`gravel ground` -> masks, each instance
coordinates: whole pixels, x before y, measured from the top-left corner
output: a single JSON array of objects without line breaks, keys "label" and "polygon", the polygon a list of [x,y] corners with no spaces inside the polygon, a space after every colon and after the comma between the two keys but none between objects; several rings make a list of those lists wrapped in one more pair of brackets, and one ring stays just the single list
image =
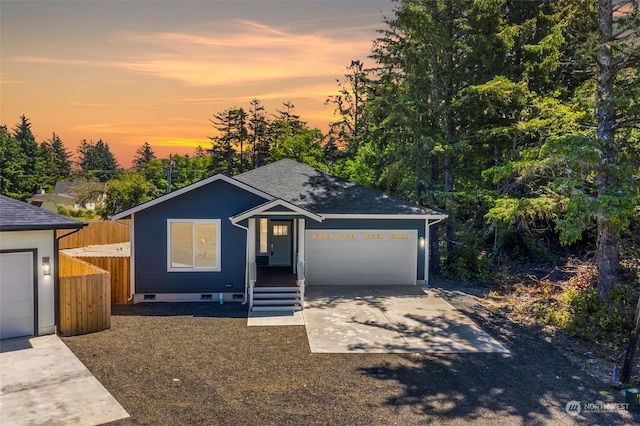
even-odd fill
[{"label": "gravel ground", "polygon": [[565,412],[567,401],[576,400],[584,403],[625,402],[622,395],[583,371],[560,352],[551,341],[540,338],[537,332],[510,322],[479,299],[459,291],[445,289],[440,292],[509,350],[512,354],[457,354],[435,355],[394,354],[310,354],[304,327],[246,327],[247,308],[239,304],[187,303],[165,304],[161,303],[115,306],[112,315],[112,329],[102,332],[62,339],[130,414],[131,418],[113,424],[122,425],[342,425],[499,424],[640,424],[640,416],[621,410],[603,413],[584,413],[574,418]]}]

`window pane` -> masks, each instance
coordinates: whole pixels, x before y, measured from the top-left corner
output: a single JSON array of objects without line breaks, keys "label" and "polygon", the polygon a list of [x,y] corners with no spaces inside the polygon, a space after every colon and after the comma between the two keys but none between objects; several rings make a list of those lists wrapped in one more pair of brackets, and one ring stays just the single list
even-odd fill
[{"label": "window pane", "polygon": [[338,234],[339,239],[359,239],[359,234],[355,233],[342,233]]},{"label": "window pane", "polygon": [[364,239],[382,239],[384,238],[384,234],[380,233],[365,233],[363,236]]},{"label": "window pane", "polygon": [[178,223],[171,223],[171,267],[175,268],[186,267],[193,267],[193,227],[192,223]]},{"label": "window pane", "polygon": [[273,228],[273,235],[276,236],[284,236],[288,235],[288,226],[286,225],[274,225]]},{"label": "window pane", "polygon": [[409,238],[408,233],[391,233],[387,235],[389,239],[407,239]]},{"label": "window pane", "polygon": [[313,233],[312,235],[312,239],[333,239],[333,234],[329,233]]},{"label": "window pane", "polygon": [[268,244],[268,219],[262,217],[259,221],[260,231],[259,238],[260,236],[259,243],[259,249],[261,253],[265,253],[267,252]]},{"label": "window pane", "polygon": [[196,267],[217,267],[217,225],[210,223],[195,223],[196,233],[196,263]]}]

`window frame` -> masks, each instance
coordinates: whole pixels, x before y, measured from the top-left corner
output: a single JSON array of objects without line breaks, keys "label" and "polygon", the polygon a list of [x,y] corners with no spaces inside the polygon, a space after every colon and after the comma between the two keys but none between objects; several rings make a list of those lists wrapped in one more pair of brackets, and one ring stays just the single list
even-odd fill
[{"label": "window frame", "polygon": [[[221,223],[222,223],[221,219],[167,219],[167,236],[166,240],[167,250],[167,272],[221,272]],[[192,245],[193,249],[192,253],[193,259],[193,266],[185,267],[172,267],[172,223],[192,223]],[[216,267],[201,267],[195,266],[197,253],[196,246],[196,224],[216,224]]]}]

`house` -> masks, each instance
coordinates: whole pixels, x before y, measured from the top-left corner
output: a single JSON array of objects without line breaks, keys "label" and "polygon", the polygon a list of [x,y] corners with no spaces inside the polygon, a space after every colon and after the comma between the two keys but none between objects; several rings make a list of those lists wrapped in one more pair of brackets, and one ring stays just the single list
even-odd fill
[{"label": "house", "polygon": [[[49,211],[58,212],[58,207],[63,207],[70,210],[94,210],[102,205],[105,196],[106,188],[106,184],[101,182],[57,182],[54,187],[54,191],[51,195],[46,193],[41,189],[39,193],[25,200],[30,204],[37,206]],[[78,199],[82,196],[87,197],[89,201],[82,202]]]},{"label": "house", "polygon": [[55,230],[68,229],[72,232],[85,226],[85,223],[54,213],[15,199],[0,194],[0,339],[24,336],[53,334],[57,325],[58,299],[58,241]]},{"label": "house", "polygon": [[301,309],[305,286],[338,285],[424,285],[428,283],[428,243],[430,226],[444,219],[446,215],[408,202],[390,197],[376,190],[350,182],[291,160],[285,159],[233,177],[218,174],[115,215],[111,219],[116,221],[131,216],[131,285],[134,302],[151,301],[246,300],[253,310]]}]

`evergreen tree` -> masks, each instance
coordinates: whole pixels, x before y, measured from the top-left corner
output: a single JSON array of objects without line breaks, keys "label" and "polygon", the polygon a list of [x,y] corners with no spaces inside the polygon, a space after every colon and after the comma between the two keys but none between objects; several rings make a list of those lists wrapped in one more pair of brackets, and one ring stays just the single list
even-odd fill
[{"label": "evergreen tree", "polygon": [[26,190],[22,185],[24,172],[27,162],[26,156],[22,150],[18,141],[11,135],[6,126],[0,126],[0,193],[18,199],[24,199],[34,194]]},{"label": "evergreen tree", "polygon": [[115,175],[119,168],[117,161],[110,151],[108,144],[100,140],[95,143],[83,140],[77,150],[79,156],[78,165],[89,179],[96,179],[101,182],[105,182]]},{"label": "evergreen tree", "polygon": [[[247,138],[246,119],[247,115],[242,108],[233,107],[215,115],[214,120],[210,120],[214,128],[219,132],[219,136],[209,137],[212,143],[212,147],[209,151],[212,159],[211,167],[213,172],[219,172],[224,171],[231,176],[238,170],[242,170],[244,163],[244,143]],[[241,149],[238,156],[237,148]]]},{"label": "evergreen tree", "polygon": [[366,122],[364,118],[364,108],[366,97],[366,89],[368,84],[367,73],[362,62],[358,60],[353,60],[347,69],[348,73],[345,76],[345,81],[337,80],[339,89],[337,95],[332,95],[326,100],[325,104],[331,103],[335,105],[335,114],[339,118],[331,126],[328,136],[329,140],[325,152],[328,161],[336,163],[340,156],[340,151],[344,150],[346,158],[353,158],[363,143],[363,137],[366,130]]},{"label": "evergreen tree", "polygon": [[41,143],[40,148],[40,155],[43,161],[44,173],[44,182],[48,189],[52,189],[56,182],[69,179],[71,172],[71,163],[69,159],[69,154],[60,138],[54,132],[51,138]]},{"label": "evergreen tree", "polygon": [[143,146],[142,146],[136,150],[136,156],[133,161],[133,169],[138,172],[143,172],[150,161],[156,159],[156,155],[151,147],[148,142],[145,142]]},{"label": "evergreen tree", "polygon": [[44,163],[41,157],[39,146],[31,130],[31,124],[29,120],[26,116],[22,115],[19,122],[14,129],[13,134],[13,138],[19,143],[21,151],[27,159],[23,165],[23,171],[19,185],[23,194],[35,194],[40,185],[44,182]]},{"label": "evergreen tree", "polygon": [[258,99],[253,98],[250,104],[248,126],[249,136],[249,140],[252,146],[252,166],[255,168],[265,165],[270,153],[270,141],[268,137],[268,130],[269,124],[266,118],[265,109]]}]

